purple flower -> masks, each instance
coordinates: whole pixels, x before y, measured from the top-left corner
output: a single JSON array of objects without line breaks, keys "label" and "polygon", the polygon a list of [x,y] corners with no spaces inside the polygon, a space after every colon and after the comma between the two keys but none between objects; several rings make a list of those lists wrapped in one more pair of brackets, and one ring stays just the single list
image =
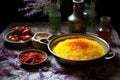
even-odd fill
[{"label": "purple flower", "polygon": [[58,68],[55,64],[51,63],[51,67],[53,68],[53,73],[58,74],[56,73],[60,73],[63,74],[61,73],[66,74],[70,72],[66,69],[59,67]]},{"label": "purple flower", "polygon": [[11,66],[16,69],[21,68],[19,66],[21,65],[16,62],[12,62],[12,61],[8,64]]},{"label": "purple flower", "polygon": [[0,57],[2,57],[4,59],[12,58],[16,58],[18,54],[14,51],[11,51],[4,47],[1,47],[0,50],[1,50],[1,54]]},{"label": "purple flower", "polygon": [[26,8],[21,8],[17,10],[19,11],[26,11],[30,9],[30,7],[24,7]]},{"label": "purple flower", "polygon": [[[25,11],[26,13],[24,14],[24,16],[29,18],[30,16],[33,16],[34,14],[42,12],[46,14],[46,11],[47,11],[47,13],[50,12],[49,10],[50,10],[50,8],[48,8],[50,5],[54,3],[56,5],[59,7],[60,3],[57,3],[57,2],[60,2],[60,0],[56,0],[54,1],[54,0],[24,0],[24,3],[25,3],[25,7],[18,9],[18,11]],[[48,6],[48,7],[45,6]],[[55,3],[54,3],[55,2]],[[46,8],[45,7],[46,7]],[[45,10],[45,11],[44,11]]]},{"label": "purple flower", "polygon": [[44,76],[41,69],[39,69],[39,75],[41,79],[44,77]]},{"label": "purple flower", "polygon": [[35,14],[36,13],[41,12],[39,11],[43,11],[40,9],[38,10],[33,10],[29,12],[24,15],[25,17],[29,17]]},{"label": "purple flower", "polygon": [[8,70],[7,68],[3,68],[2,71],[2,72],[8,76],[12,76],[11,71],[8,67]]},{"label": "purple flower", "polygon": [[40,70],[44,71],[48,71],[50,69],[48,67],[44,67]]}]

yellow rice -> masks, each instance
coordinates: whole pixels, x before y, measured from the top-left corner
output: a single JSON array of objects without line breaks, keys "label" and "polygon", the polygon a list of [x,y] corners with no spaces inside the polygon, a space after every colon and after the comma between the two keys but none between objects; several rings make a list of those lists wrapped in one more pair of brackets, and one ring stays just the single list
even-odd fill
[{"label": "yellow rice", "polygon": [[102,45],[101,46],[98,42],[84,38],[78,38],[76,39],[67,39],[58,43],[53,49],[53,52],[57,55],[61,57],[73,60],[88,60],[100,57],[100,56],[104,55],[105,51]]}]

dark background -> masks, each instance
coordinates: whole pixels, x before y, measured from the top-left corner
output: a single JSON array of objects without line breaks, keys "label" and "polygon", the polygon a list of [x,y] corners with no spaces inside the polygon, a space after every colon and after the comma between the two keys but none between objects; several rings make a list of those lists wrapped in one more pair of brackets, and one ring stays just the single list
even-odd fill
[{"label": "dark background", "polygon": [[120,10],[119,12],[120,8],[119,10],[120,7],[119,0],[96,0],[95,6],[95,10],[97,15],[97,17],[96,17],[99,22],[100,15],[101,16],[110,16],[111,18],[111,23],[118,33],[120,36],[120,28],[119,30],[120,26]]},{"label": "dark background", "polygon": [[[33,21],[31,22],[36,21],[48,21],[48,16],[41,16],[40,14],[36,14],[32,16],[29,18],[23,16],[24,14],[25,13],[21,11],[20,13],[18,10],[18,9],[24,7],[25,5],[23,1],[24,0],[0,0],[0,32],[11,22],[17,22],[18,21],[23,22],[21,21],[26,22],[24,21],[28,22],[26,21]],[[73,8],[72,4],[72,0],[62,0],[61,8],[62,20],[62,21],[66,21],[68,16],[72,13]]]},{"label": "dark background", "polygon": [[[28,18],[23,16],[24,14],[24,12],[18,12],[18,9],[24,7],[24,5],[23,0],[0,0],[0,33],[9,23],[14,21],[14,22],[18,21],[22,22],[23,20],[23,22],[28,21],[48,21],[48,17],[46,16],[41,16],[40,18],[40,14],[37,14],[33,16],[28,19]],[[96,19],[99,21],[100,16],[102,16],[106,15],[111,17],[111,23],[115,29],[116,29],[119,34],[120,34],[120,29],[119,31],[120,23],[120,16],[119,5],[120,5],[118,1],[120,0],[96,0],[95,7],[95,11],[97,15],[96,14]],[[72,14],[73,8],[72,0],[62,0],[61,8],[62,20],[63,21],[67,21],[67,17],[71,14]],[[84,0],[89,2],[91,0]]]}]

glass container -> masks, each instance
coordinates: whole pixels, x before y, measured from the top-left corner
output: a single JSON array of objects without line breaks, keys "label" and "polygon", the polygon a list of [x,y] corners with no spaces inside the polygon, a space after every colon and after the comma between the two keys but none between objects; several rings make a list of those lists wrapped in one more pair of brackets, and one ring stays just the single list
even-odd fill
[{"label": "glass container", "polygon": [[69,29],[69,33],[85,33],[86,31],[87,21],[84,14],[84,8],[85,8],[84,4],[84,0],[73,0],[73,13],[68,17]]},{"label": "glass container", "polygon": [[110,22],[111,21],[111,17],[107,16],[101,16],[100,19],[100,26],[98,28],[98,36],[102,38],[108,42],[112,41],[111,40],[112,30],[112,26]]},{"label": "glass container", "polygon": [[61,26],[62,22],[60,8],[60,4],[59,0],[54,0],[50,1],[52,2],[48,7],[48,12],[49,26],[49,32],[53,34],[53,36],[61,35],[62,34],[61,30]]}]

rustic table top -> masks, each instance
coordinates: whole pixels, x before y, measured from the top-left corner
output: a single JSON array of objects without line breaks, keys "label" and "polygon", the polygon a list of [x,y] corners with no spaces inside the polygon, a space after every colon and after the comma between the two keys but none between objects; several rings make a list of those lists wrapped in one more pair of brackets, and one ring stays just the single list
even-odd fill
[{"label": "rustic table top", "polygon": [[[47,52],[49,56],[47,61],[44,65],[37,67],[28,67],[21,65],[22,64],[18,61],[17,56],[21,51],[28,49],[34,48],[35,47],[31,44],[28,45],[30,46],[23,46],[15,47],[11,47],[11,45],[6,45],[3,39],[5,32],[12,28],[16,26],[26,26],[30,27],[33,31],[33,32],[44,31],[49,32],[48,26],[49,27],[48,23],[44,22],[12,22],[14,23],[10,23],[6,29],[1,33],[0,44],[0,80],[119,80],[120,78],[120,40],[116,31],[113,28],[112,35],[112,40],[110,44],[110,50],[115,52],[116,54],[115,58],[114,58],[110,60],[106,60],[99,64],[88,66],[83,67],[67,66],[61,64],[51,55],[49,51],[45,50],[45,52]],[[66,22],[64,22],[62,26],[62,32],[65,34],[69,33],[68,32],[68,26]],[[95,28],[89,31],[89,28],[87,29],[88,33],[95,34]],[[94,33],[91,33],[92,32]]]}]

